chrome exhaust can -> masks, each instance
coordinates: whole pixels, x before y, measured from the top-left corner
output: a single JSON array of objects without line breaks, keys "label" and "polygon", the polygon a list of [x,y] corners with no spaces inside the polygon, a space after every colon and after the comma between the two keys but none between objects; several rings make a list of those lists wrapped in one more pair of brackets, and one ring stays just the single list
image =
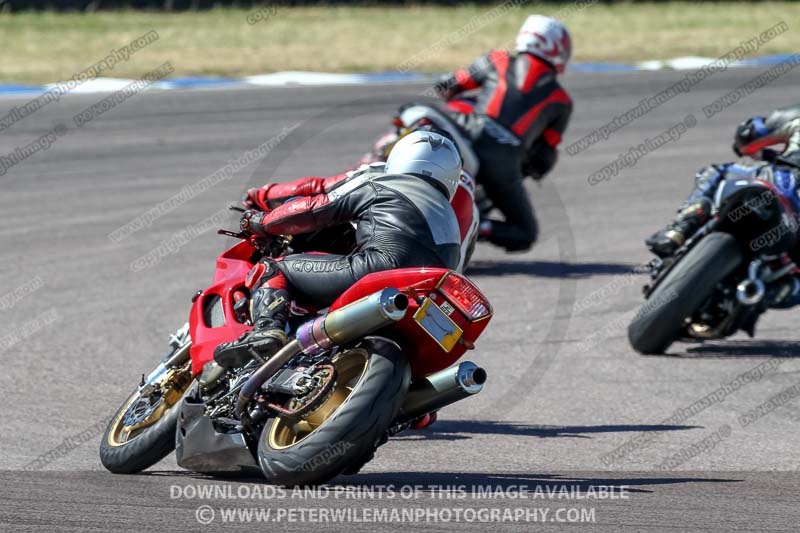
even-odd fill
[{"label": "chrome exhaust can", "polygon": [[335,346],[354,341],[404,317],[409,304],[408,297],[395,288],[386,288],[301,325],[297,332],[296,338],[305,354],[312,355],[324,352]]},{"label": "chrome exhaust can", "polygon": [[748,278],[742,281],[737,285],[736,292],[736,299],[743,305],[748,306],[758,304],[764,297],[766,291],[764,281],[759,277],[759,272],[762,262],[761,260],[753,260],[748,268]]},{"label": "chrome exhaust can", "polygon": [[763,298],[765,294],[765,288],[764,284],[760,279],[752,280],[748,279],[741,282],[737,285],[736,294],[737,300],[742,304],[748,306],[758,304]]},{"label": "chrome exhaust can", "polygon": [[409,420],[437,410],[481,392],[488,376],[486,371],[471,361],[465,361],[456,366],[448,368],[412,382],[399,414],[400,419]]}]

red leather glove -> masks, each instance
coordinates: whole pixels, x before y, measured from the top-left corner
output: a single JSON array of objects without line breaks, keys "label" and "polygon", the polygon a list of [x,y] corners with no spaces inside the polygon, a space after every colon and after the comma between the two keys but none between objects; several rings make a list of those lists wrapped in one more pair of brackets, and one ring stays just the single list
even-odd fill
[{"label": "red leather glove", "polygon": [[270,208],[268,204],[268,194],[269,186],[261,188],[252,188],[245,192],[241,200],[245,208],[259,210],[266,212],[270,212]]}]

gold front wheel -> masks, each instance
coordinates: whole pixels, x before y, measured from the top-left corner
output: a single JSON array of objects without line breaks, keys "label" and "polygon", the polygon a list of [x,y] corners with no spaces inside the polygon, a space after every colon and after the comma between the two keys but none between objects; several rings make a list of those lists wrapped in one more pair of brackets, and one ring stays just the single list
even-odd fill
[{"label": "gold front wheel", "polygon": [[193,381],[190,368],[188,360],[181,368],[168,369],[155,381],[137,389],[123,404],[109,423],[100,445],[100,456],[102,464],[110,471],[116,473],[134,473],[153,465],[174,450],[178,411],[176,407]]}]

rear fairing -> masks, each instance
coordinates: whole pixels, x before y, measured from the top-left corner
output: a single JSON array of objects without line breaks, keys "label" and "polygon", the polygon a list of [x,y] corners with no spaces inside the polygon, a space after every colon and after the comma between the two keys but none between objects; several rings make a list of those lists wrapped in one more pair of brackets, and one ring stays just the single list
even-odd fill
[{"label": "rear fairing", "polygon": [[[491,319],[491,312],[478,320],[472,320],[452,305],[437,288],[450,271],[446,269],[426,268],[409,268],[376,273],[365,276],[339,297],[329,309],[334,310],[388,287],[395,287],[409,296],[410,304],[404,319],[376,333],[391,339],[398,343],[407,355],[414,376],[426,375],[452,365],[473,345]],[[195,297],[190,315],[192,374],[197,376],[208,362],[212,361],[214,349],[221,343],[232,341],[253,328],[237,318],[234,307],[237,292],[245,292],[245,278],[254,264],[256,249],[247,242],[241,242],[219,256],[213,284]],[[452,328],[452,335],[442,345],[441,332],[430,333],[433,315],[447,328]],[[295,313],[308,313],[309,320],[319,311],[308,304],[293,302],[292,308]],[[290,320],[293,335],[301,320]],[[427,306],[421,313],[420,306]]]}]

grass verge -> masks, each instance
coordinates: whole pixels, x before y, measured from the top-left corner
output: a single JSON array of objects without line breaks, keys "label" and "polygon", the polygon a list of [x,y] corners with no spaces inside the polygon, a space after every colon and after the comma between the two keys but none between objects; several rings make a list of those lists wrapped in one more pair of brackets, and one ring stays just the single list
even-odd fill
[{"label": "grass verge", "polygon": [[[531,13],[553,14],[567,5],[529,5],[489,13],[491,6],[431,7],[319,7],[297,8],[270,7],[250,10],[224,9],[176,14],[132,11],[89,14],[28,13],[0,15],[0,82],[41,83],[67,79],[105,57],[112,50],[153,29],[158,32],[159,40],[119,64],[106,75],[117,77],[137,77],[168,60],[176,69],[175,75],[239,76],[285,70],[309,70],[335,72],[397,70],[403,67],[418,71],[443,72],[468,63],[489,48],[508,46],[524,18]],[[565,20],[573,33],[574,61],[626,62],[689,55],[719,56],[783,19],[791,29],[760,48],[755,55],[800,51],[800,32],[792,25],[800,19],[800,3],[780,2],[695,4],[688,2],[657,4],[596,4],[574,13]],[[252,25],[248,17],[263,19]]]}]

